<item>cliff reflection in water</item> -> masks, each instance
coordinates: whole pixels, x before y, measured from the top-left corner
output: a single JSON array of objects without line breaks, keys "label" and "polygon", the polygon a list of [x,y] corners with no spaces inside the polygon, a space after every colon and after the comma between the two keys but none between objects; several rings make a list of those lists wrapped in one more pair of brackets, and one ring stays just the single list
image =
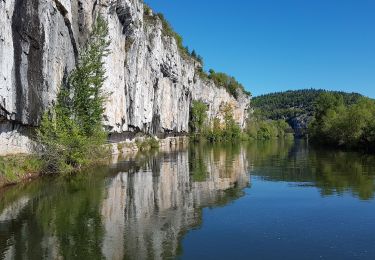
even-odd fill
[{"label": "cliff reflection in water", "polygon": [[[199,148],[193,148],[190,152],[186,151],[159,155],[148,162],[137,170],[133,169],[119,174],[109,182],[102,208],[103,222],[105,233],[103,247],[103,254],[109,259],[136,258],[138,259],[168,257],[174,256],[178,253],[180,237],[188,230],[201,225],[201,207],[214,206],[228,197],[226,190],[234,188],[236,196],[231,199],[241,196],[241,190],[248,185],[247,166],[243,151],[231,156],[226,150],[220,150],[217,159],[213,150],[204,152]],[[205,176],[194,181],[194,171],[198,165],[202,172],[198,173]]]},{"label": "cliff reflection in water", "polygon": [[195,147],[189,150],[160,154],[132,161],[120,162],[110,169],[98,169],[96,174],[82,174],[68,179],[64,178],[41,180],[24,187],[19,186],[4,192],[0,198],[0,259],[24,258],[31,259],[51,258],[80,259],[96,258],[118,259],[136,259],[172,257],[179,254],[181,237],[189,230],[202,224],[202,207],[223,205],[241,196],[243,188],[249,185],[249,177],[247,173],[247,161],[244,149],[221,148],[209,149]]},{"label": "cliff reflection in water", "polygon": [[[318,204],[328,196],[338,196],[352,197],[362,200],[373,200],[375,188],[375,159],[372,155],[315,149],[304,142],[283,141],[221,146],[193,145],[188,149],[169,153],[159,153],[130,160],[120,160],[111,167],[102,167],[88,173],[70,177],[48,178],[0,191],[0,259],[147,259],[156,259],[173,257],[183,254],[181,243],[183,237],[189,230],[200,227],[203,220],[202,208],[224,206],[244,195],[244,188],[249,186],[249,174],[257,180],[254,184],[283,181],[288,183],[290,188],[309,189],[313,188],[320,192],[320,198],[314,197]],[[242,214],[253,214],[245,210],[252,209],[244,207]]]}]

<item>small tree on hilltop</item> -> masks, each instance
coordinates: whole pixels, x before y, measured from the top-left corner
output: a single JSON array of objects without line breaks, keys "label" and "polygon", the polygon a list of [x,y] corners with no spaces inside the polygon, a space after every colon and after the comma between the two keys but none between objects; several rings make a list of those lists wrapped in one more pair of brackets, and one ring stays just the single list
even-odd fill
[{"label": "small tree on hilltop", "polygon": [[191,53],[191,55],[195,60],[197,57],[197,55],[195,50],[194,49]]}]

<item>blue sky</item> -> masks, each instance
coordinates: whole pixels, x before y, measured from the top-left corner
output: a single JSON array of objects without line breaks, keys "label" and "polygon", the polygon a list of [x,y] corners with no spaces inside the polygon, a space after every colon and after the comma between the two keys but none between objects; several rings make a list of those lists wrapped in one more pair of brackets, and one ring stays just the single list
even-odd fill
[{"label": "blue sky", "polygon": [[183,36],[184,43],[204,57],[206,69],[212,68],[235,76],[254,96],[271,92],[293,89],[310,88],[319,88],[357,92],[375,98],[375,0],[212,0],[145,0],[155,11],[163,13],[177,32]]}]

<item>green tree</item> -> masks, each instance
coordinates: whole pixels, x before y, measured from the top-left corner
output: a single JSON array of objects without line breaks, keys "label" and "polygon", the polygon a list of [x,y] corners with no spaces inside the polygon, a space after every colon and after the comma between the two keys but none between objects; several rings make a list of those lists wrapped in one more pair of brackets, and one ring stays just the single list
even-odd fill
[{"label": "green tree", "polygon": [[95,24],[90,38],[89,43],[81,55],[79,63],[77,67],[72,73],[68,81],[68,87],[74,95],[72,99],[72,116],[77,122],[87,135],[91,135],[101,127],[101,122],[104,109],[105,94],[102,89],[105,78],[105,69],[103,65],[103,58],[109,54],[108,48],[110,43],[107,39],[108,31],[108,26],[106,21],[99,15]]},{"label": "green tree", "polygon": [[190,116],[190,126],[192,131],[196,134],[200,134],[202,131],[207,118],[207,111],[208,109],[206,104],[201,101],[193,101],[191,105]]},{"label": "green tree", "polygon": [[197,58],[197,55],[195,50],[193,50],[191,54],[191,55],[194,59]]},{"label": "green tree", "polygon": [[292,118],[300,116],[306,116],[311,117],[315,112],[315,105],[318,99],[322,93],[329,93],[337,95],[338,94],[342,96],[344,101],[345,105],[350,105],[356,103],[361,96],[360,94],[354,93],[335,92],[323,90],[309,89],[303,89],[305,90],[300,90],[281,92],[273,93],[259,96],[252,99],[252,107],[260,111],[266,119],[277,120],[281,119],[289,121]]},{"label": "green tree", "polygon": [[241,131],[241,129],[234,119],[233,114],[233,108],[230,104],[226,104],[223,109],[224,121],[225,126],[224,131],[224,138],[228,141],[233,140],[240,139]]},{"label": "green tree", "polygon": [[38,131],[38,136],[40,141],[43,146],[43,152],[42,157],[46,163],[45,170],[52,173],[70,171],[74,169],[78,169],[99,157],[104,149],[100,147],[105,143],[106,134],[103,129],[101,122],[104,110],[105,95],[102,90],[103,83],[105,79],[105,70],[103,64],[103,58],[108,55],[108,51],[109,41],[107,40],[108,28],[106,21],[100,16],[98,16],[89,39],[86,47],[81,54],[77,67],[69,76],[67,85],[62,87],[57,98],[57,104],[43,116],[41,125]]},{"label": "green tree", "polygon": [[252,94],[249,92],[245,91],[245,89],[242,84],[238,82],[235,78],[224,73],[219,72],[217,73],[212,69],[210,69],[209,72],[208,78],[214,81],[215,84],[220,87],[224,87],[227,91],[230,94],[235,98],[237,99],[240,91],[250,96]]},{"label": "green tree", "polygon": [[313,141],[335,146],[354,148],[374,149],[372,145],[374,138],[374,133],[375,101],[368,98],[361,97],[353,104],[348,105],[343,101],[343,97],[338,94],[330,94],[324,93],[317,99],[315,117],[309,128],[310,133]]}]

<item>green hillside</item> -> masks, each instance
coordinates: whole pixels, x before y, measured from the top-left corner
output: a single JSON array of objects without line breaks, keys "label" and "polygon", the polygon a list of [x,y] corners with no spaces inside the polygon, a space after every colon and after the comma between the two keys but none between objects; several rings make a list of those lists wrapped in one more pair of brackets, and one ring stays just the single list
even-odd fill
[{"label": "green hillside", "polygon": [[345,104],[349,105],[357,102],[362,95],[355,93],[350,93],[340,92],[312,89],[303,89],[305,90],[300,90],[281,92],[273,93],[259,96],[252,99],[252,104],[253,108],[257,110],[262,116],[268,119],[276,120],[283,119],[288,121],[293,118],[300,116],[312,116],[314,111],[314,106],[315,102],[320,95],[325,92],[335,93],[340,94],[343,96]]}]

